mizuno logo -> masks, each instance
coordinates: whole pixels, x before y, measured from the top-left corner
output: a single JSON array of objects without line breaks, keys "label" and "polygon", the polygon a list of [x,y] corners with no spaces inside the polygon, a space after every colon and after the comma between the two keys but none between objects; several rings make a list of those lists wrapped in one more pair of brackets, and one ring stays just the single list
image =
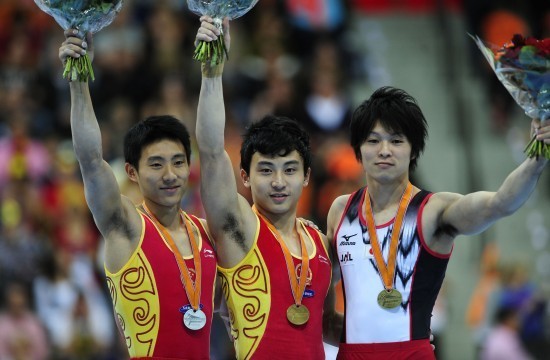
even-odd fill
[{"label": "mizuno logo", "polygon": [[350,240],[349,239],[357,235],[358,234],[355,234],[351,235],[342,235],[342,236],[346,242]]},{"label": "mizuno logo", "polygon": [[357,242],[341,241],[339,245],[342,246],[349,246],[357,244],[355,243]]},{"label": "mizuno logo", "polygon": [[356,244],[356,242],[352,241],[354,242],[348,241],[353,237],[357,235],[358,234],[354,234],[352,235],[342,235],[342,237],[344,240],[339,243],[339,246],[351,246]]}]

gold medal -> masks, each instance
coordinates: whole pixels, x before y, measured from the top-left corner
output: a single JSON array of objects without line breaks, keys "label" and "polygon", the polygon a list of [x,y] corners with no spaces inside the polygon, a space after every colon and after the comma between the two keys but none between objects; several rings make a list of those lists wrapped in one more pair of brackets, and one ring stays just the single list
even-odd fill
[{"label": "gold medal", "polygon": [[402,301],[402,294],[394,288],[394,280],[397,256],[399,237],[404,217],[413,192],[413,187],[409,181],[400,201],[392,232],[387,264],[384,260],[382,253],[382,249],[377,237],[373,213],[368,188],[365,192],[364,205],[365,203],[365,214],[369,236],[374,257],[385,289],[379,293],[377,301],[380,306],[385,309],[393,309],[400,305]]},{"label": "gold medal", "polygon": [[[310,270],[309,265],[309,259],[306,246],[305,241],[298,228],[298,221],[296,224],[296,230],[299,239],[301,250],[301,266],[299,276],[294,270],[294,264],[290,251],[284,242],[279,232],[271,222],[257,211],[254,205],[253,210],[259,217],[263,219],[268,227],[275,237],[279,244],[284,255],[290,282],[292,292],[294,300],[294,304],[287,309],[287,318],[289,322],[295,325],[304,325],[309,319],[309,310],[301,303],[308,280],[308,274]],[[303,231],[306,231],[302,222]]]},{"label": "gold medal", "polygon": [[377,301],[380,306],[385,309],[393,309],[399,306],[402,302],[402,295],[397,289],[391,289],[387,290],[385,289],[380,292],[378,296]]},{"label": "gold medal", "polygon": [[306,323],[309,319],[310,314],[309,311],[305,305],[300,305],[292,304],[287,310],[287,318],[289,322],[295,325],[302,325]]}]

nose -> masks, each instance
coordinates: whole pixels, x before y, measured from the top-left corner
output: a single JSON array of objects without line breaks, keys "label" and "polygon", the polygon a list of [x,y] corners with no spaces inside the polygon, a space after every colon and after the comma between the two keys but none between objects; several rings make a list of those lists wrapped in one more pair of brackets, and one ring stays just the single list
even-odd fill
[{"label": "nose", "polygon": [[177,177],[175,172],[172,166],[166,166],[166,169],[163,175],[163,181],[168,183],[176,180]]},{"label": "nose", "polygon": [[272,181],[272,187],[275,189],[282,189],[285,187],[285,183],[284,178],[281,173],[275,173],[273,178]]},{"label": "nose", "polygon": [[385,158],[390,156],[391,155],[391,151],[389,142],[385,141],[382,141],[380,144],[379,156]]}]

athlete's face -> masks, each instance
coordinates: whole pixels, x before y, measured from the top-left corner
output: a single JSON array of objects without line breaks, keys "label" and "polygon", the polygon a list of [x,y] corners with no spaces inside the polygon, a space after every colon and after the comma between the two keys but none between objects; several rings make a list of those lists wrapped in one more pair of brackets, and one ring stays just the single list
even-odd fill
[{"label": "athlete's face", "polygon": [[267,156],[257,152],[252,156],[250,170],[250,174],[246,174],[243,169],[241,173],[245,187],[250,187],[253,200],[257,207],[263,210],[264,213],[269,213],[281,215],[295,210],[303,189],[308,184],[309,178],[309,168],[306,175],[303,169],[303,161],[298,152],[295,150],[284,156]]},{"label": "athlete's face", "polygon": [[411,158],[411,145],[408,139],[404,135],[391,132],[384,128],[379,121],[377,123],[367,138],[361,146],[361,154],[363,166],[368,177],[372,177],[380,181],[388,181],[405,176],[408,176],[409,166]]},{"label": "athlete's face", "polygon": [[178,206],[187,188],[189,173],[190,172],[184,147],[180,142],[165,139],[151,144],[143,148],[139,164],[139,171],[128,164],[126,166],[127,173],[131,180],[137,182],[145,199],[161,206]]}]

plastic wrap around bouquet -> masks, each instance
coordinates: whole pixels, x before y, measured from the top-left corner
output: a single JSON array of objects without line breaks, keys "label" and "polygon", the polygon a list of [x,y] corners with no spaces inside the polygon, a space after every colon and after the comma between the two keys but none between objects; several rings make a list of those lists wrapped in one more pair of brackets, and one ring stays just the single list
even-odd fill
[{"label": "plastic wrap around bouquet", "polygon": [[[537,118],[543,120],[550,119],[550,38],[540,40],[530,37],[525,38],[521,35],[515,34],[511,42],[500,47],[484,42],[478,37],[472,37],[494,71],[497,77],[516,101],[530,118]],[[533,137],[527,146],[525,151],[529,157],[536,157],[543,156],[550,159],[550,145],[546,145]]]},{"label": "plastic wrap around bouquet", "polygon": [[[111,23],[122,8],[122,0],[34,0],[40,9],[54,18],[59,25],[65,30],[70,29],[77,29],[82,37],[89,32],[93,34],[97,32]],[[95,79],[91,62],[87,54],[79,58],[74,58],[70,57],[66,60],[63,77],[72,81],[86,81],[90,78]]]},{"label": "plastic wrap around bouquet", "polygon": [[223,62],[228,56],[224,41],[222,27],[222,20],[225,18],[232,20],[242,16],[251,10],[259,0],[187,0],[189,9],[194,13],[200,16],[206,15],[212,17],[215,25],[220,31],[220,35],[217,40],[210,42],[199,41],[195,49],[193,58],[203,63],[209,63],[212,65],[217,65]]}]

